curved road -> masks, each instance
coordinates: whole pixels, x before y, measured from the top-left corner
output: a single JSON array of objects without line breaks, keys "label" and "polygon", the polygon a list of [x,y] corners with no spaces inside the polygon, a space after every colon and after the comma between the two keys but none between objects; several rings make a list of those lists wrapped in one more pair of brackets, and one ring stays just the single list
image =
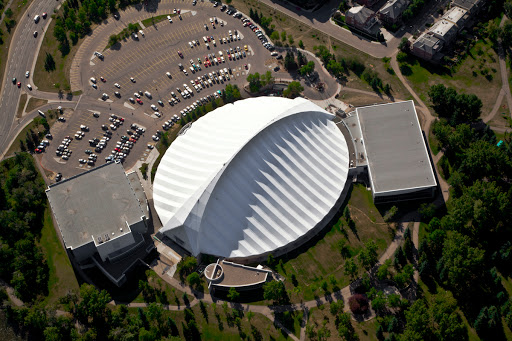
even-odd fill
[{"label": "curved road", "polygon": [[[13,37],[9,49],[8,60],[2,83],[2,91],[0,95],[0,155],[3,155],[9,144],[9,133],[13,127],[17,110],[19,99],[23,90],[29,92],[26,86],[32,78],[25,78],[25,73],[28,69],[30,72],[37,57],[38,45],[43,36],[43,29],[46,30],[49,20],[54,8],[61,3],[54,0],[38,0],[32,2],[22,19],[17,23]],[[49,14],[46,20],[41,17],[38,25],[34,21],[34,16],[37,14],[41,15],[44,11]],[[23,84],[20,89],[10,81],[14,77]],[[33,32],[38,30],[38,38],[33,38]]]}]

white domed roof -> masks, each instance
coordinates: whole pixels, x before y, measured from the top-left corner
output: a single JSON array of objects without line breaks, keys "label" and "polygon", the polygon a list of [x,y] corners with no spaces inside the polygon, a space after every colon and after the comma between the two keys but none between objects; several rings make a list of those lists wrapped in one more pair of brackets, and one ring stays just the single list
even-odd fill
[{"label": "white domed roof", "polygon": [[226,257],[245,257],[263,254],[292,243],[319,223],[339,199],[347,178],[349,158],[347,144],[341,132],[332,120],[334,116],[301,97],[294,100],[272,97],[260,97],[235,102],[217,109],[201,118],[174,141],[162,158],[156,174],[153,189],[154,204],[163,226],[160,230],[195,255],[203,253]]}]

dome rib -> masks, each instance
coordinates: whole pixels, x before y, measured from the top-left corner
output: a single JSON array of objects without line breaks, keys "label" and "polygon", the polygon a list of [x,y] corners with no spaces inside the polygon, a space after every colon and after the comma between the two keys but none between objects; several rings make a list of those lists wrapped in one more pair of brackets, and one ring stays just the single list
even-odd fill
[{"label": "dome rib", "polygon": [[250,257],[280,249],[302,237],[318,224],[337,202],[342,192],[348,173],[348,153],[345,139],[332,120],[333,116],[307,100],[261,97],[241,101],[217,109],[196,122],[170,146],[163,158],[155,176],[154,189],[155,208],[162,221],[163,226],[160,231],[179,242],[193,254],[206,253],[226,257]]}]

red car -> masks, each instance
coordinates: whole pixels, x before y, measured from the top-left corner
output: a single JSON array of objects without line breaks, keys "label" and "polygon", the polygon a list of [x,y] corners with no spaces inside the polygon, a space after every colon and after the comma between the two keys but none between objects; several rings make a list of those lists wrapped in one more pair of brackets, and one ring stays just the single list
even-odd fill
[{"label": "red car", "polygon": [[106,81],[107,80],[103,77],[100,77],[100,80],[105,83]]},{"label": "red car", "polygon": [[117,118],[122,122],[124,122],[125,119],[122,117]]},{"label": "red car", "polygon": [[35,151],[37,153],[41,153],[44,151],[42,149],[36,148]]},{"label": "red car", "polygon": [[133,138],[130,138],[129,141],[135,143],[137,142],[137,140]]},{"label": "red car", "polygon": [[17,85],[18,88],[22,87],[21,86],[21,82],[18,82]]},{"label": "red car", "polygon": [[246,70],[248,70],[248,65],[246,64],[244,64]]},{"label": "red car", "polygon": [[143,103],[144,102],[140,99],[138,98],[136,99],[137,103],[138,103],[142,105]]},{"label": "red car", "polygon": [[179,51],[177,52],[180,57],[183,58],[183,53],[182,55],[181,51]]},{"label": "red car", "polygon": [[177,9],[177,14],[180,14],[181,12],[181,10],[179,9]]}]

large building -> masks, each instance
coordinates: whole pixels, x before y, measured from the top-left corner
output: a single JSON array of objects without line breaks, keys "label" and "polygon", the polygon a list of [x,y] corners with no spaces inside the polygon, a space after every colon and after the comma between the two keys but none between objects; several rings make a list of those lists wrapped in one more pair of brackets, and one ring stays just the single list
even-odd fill
[{"label": "large building", "polygon": [[73,264],[82,269],[86,269],[95,266],[101,270],[107,278],[117,285],[122,285],[126,280],[126,273],[139,259],[144,257],[151,249],[147,244],[144,235],[147,231],[148,208],[145,196],[137,176],[126,175],[121,164],[115,162],[106,164],[62,181],[50,186],[46,192],[63,241]]},{"label": "large building", "polygon": [[356,113],[359,123],[360,133],[358,141],[362,146],[366,160],[374,201],[378,203],[427,198],[433,198],[437,184],[429,154],[415,109],[413,100],[393,103],[362,107],[356,108]]},{"label": "large building", "polygon": [[194,122],[192,126],[184,128],[162,158],[155,177],[153,189],[154,205],[163,226],[159,231],[194,255],[209,254],[245,262],[260,259],[270,253],[276,255],[289,251],[306,241],[327,223],[341,205],[346,194],[349,159],[347,144],[341,131],[333,121],[334,116],[301,97],[294,100],[272,97],[260,97],[240,101],[223,106]]}]

